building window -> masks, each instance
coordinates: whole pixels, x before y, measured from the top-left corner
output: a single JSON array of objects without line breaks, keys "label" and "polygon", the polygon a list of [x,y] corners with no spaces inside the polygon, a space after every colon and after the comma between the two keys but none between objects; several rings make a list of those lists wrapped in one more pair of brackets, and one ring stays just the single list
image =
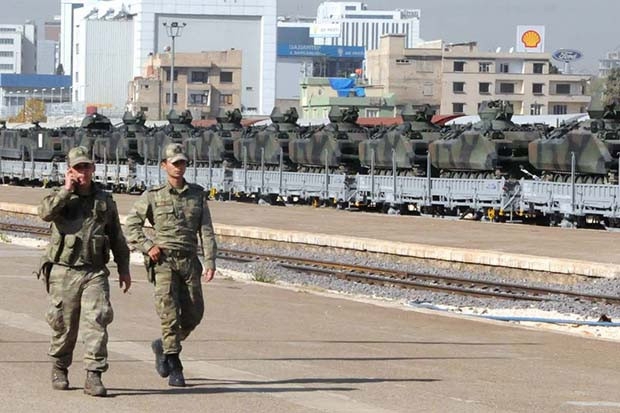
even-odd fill
[{"label": "building window", "polygon": [[79,72],[75,72],[75,77],[74,81],[77,82],[79,82]]},{"label": "building window", "polygon": [[426,96],[433,96],[433,83],[431,82],[425,82],[423,85],[423,95]]},{"label": "building window", "polygon": [[233,81],[233,74],[234,73],[225,71],[227,72],[222,71],[220,74],[220,83],[232,83]]},{"label": "building window", "polygon": [[500,83],[500,93],[511,94],[513,94],[515,89],[515,85],[512,83]]},{"label": "building window", "polygon": [[453,103],[452,105],[453,113],[464,113],[464,103]]},{"label": "building window", "polygon": [[[170,82],[170,69],[164,69],[165,71],[166,77],[166,81]],[[175,70],[174,73],[174,81],[178,81],[178,70]]]},{"label": "building window", "polygon": [[542,83],[534,83],[532,86],[532,93],[538,95],[543,94],[543,88],[544,84]]},{"label": "building window", "polygon": [[490,94],[490,89],[491,83],[486,82],[483,82],[479,83],[479,93],[482,94]]},{"label": "building window", "polygon": [[231,94],[220,94],[219,99],[219,103],[222,105],[232,105],[233,103],[233,95]]},{"label": "building window", "polygon": [[502,73],[509,73],[509,64],[507,63],[501,63],[499,66],[499,72]]},{"label": "building window", "polygon": [[570,89],[570,84],[556,84],[556,94],[562,94],[566,95],[570,94],[571,88]]},{"label": "building window", "polygon": [[530,115],[541,115],[541,109],[543,105],[538,103],[535,103],[530,105]]},{"label": "building window", "polygon": [[453,82],[453,93],[464,93],[464,82]]},{"label": "building window", "polygon": [[407,59],[396,59],[396,64],[408,64],[411,62]]},{"label": "building window", "polygon": [[13,70],[14,68],[13,64],[0,64],[0,70]]},{"label": "building window", "polygon": [[207,83],[208,81],[208,72],[206,71],[192,71],[190,75],[190,82],[195,83]]},{"label": "building window", "polygon": [[567,114],[567,105],[554,105],[553,108],[553,113],[554,115],[558,115]]},{"label": "building window", "polygon": [[460,61],[456,61],[454,62],[453,63],[453,71],[456,72],[463,72],[464,70],[464,68],[465,62]]},{"label": "building window", "polygon": [[75,46],[75,54],[78,55],[79,55],[79,43],[76,43]]},{"label": "building window", "polygon": [[12,51],[0,51],[0,57],[14,57],[14,52]]},{"label": "building window", "polygon": [[480,62],[479,65],[479,72],[481,72],[486,73],[490,71],[491,63],[489,62]]},{"label": "building window", "polygon": [[141,112],[148,112],[148,109],[150,109],[146,106],[141,106],[140,109]]},{"label": "building window", "polygon": [[191,93],[189,94],[188,103],[192,105],[208,105],[209,101],[209,96],[208,91],[204,91],[206,92]]},{"label": "building window", "polygon": [[533,66],[533,73],[538,74],[543,74],[544,70],[544,63],[534,63]]},{"label": "building window", "polygon": [[10,38],[0,38],[0,44],[14,44],[14,39]]},{"label": "building window", "polygon": [[371,117],[376,118],[374,117],[379,117],[379,110],[377,109],[366,109],[366,117]]},{"label": "building window", "polygon": [[144,89],[149,89],[149,85],[147,84],[143,84],[142,87]]},{"label": "building window", "polygon": [[[170,93],[166,93],[166,99],[165,97],[166,104],[170,104]],[[174,102],[172,103],[177,104],[178,102],[178,94],[176,93],[174,93]]]}]

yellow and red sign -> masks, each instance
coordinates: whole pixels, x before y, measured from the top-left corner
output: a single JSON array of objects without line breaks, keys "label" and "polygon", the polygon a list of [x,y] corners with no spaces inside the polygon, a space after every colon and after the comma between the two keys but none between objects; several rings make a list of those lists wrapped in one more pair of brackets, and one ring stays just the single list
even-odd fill
[{"label": "yellow and red sign", "polygon": [[518,52],[527,52],[544,53],[544,44],[545,26],[529,26],[521,25],[517,27],[516,50]]}]

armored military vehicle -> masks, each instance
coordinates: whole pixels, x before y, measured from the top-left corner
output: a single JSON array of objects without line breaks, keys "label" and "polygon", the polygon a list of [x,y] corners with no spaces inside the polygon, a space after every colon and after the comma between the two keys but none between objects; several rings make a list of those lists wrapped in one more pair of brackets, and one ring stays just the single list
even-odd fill
[{"label": "armored military vehicle", "polygon": [[268,126],[247,128],[241,139],[237,139],[233,142],[234,152],[234,156],[238,163],[243,164],[250,168],[263,165],[268,169],[272,169],[279,168],[281,162],[284,169],[291,169],[292,162],[289,157],[289,142],[299,138],[301,129],[297,122],[299,116],[297,110],[293,107],[282,113],[278,107],[274,107],[271,113],[270,118],[272,123]]},{"label": "armored military vehicle", "polygon": [[216,118],[217,123],[201,132],[201,137],[200,141],[196,141],[195,144],[199,159],[204,163],[211,163],[211,165],[216,165],[233,166],[235,163],[233,143],[243,135],[244,129],[241,123],[242,119],[241,111],[237,108],[231,111],[221,107]]},{"label": "armored military vehicle", "polygon": [[441,138],[441,128],[431,122],[434,111],[428,104],[416,111],[411,105],[406,105],[401,114],[403,120],[402,124],[392,126],[388,128],[382,127],[374,133],[369,140],[362,141],[359,145],[359,157],[362,166],[371,169],[378,174],[392,174],[394,167],[399,175],[426,176],[426,171],[429,143]]},{"label": "armored military vehicle", "polygon": [[155,139],[152,134],[152,129],[146,126],[146,118],[143,112],[137,112],[135,115],[128,111],[124,113],[122,120],[123,124],[118,129],[121,139],[125,148],[127,160],[134,161],[140,163],[144,163],[145,159],[157,159],[155,144],[151,146],[150,142]]},{"label": "armored military vehicle", "polygon": [[620,154],[620,105],[616,101],[606,106],[601,110],[592,110],[588,111],[591,120],[580,122],[572,121],[555,129],[545,137],[534,141],[529,144],[529,163],[542,175],[543,179],[561,182],[569,181],[571,177],[573,154],[575,159],[576,182],[591,183],[603,183],[612,182],[617,183],[618,167],[618,158]]},{"label": "armored military vehicle", "polygon": [[75,145],[74,128],[62,128],[50,129],[41,127],[38,122],[34,122],[32,127],[27,129],[10,129],[4,128],[0,129],[0,157],[3,159],[45,161],[61,161],[65,159],[65,154]]},{"label": "armored military vehicle", "polygon": [[478,112],[481,119],[478,123],[454,130],[429,144],[429,153],[432,166],[439,170],[442,177],[455,178],[494,178],[502,176],[510,178],[518,178],[524,175],[523,169],[528,166],[528,144],[533,141],[542,137],[542,131],[538,127],[524,125],[520,126],[512,122],[513,108],[512,104],[506,101],[496,100],[494,101],[483,101],[479,106]]},{"label": "armored military vehicle", "polygon": [[108,117],[95,112],[85,116],[76,132],[76,141],[82,146],[86,147],[94,160],[104,162],[114,162],[120,159],[126,159],[126,152],[122,145],[121,136],[116,130]]},{"label": "armored military vehicle", "polygon": [[356,173],[360,170],[359,149],[359,143],[369,138],[369,133],[367,129],[356,123],[360,112],[354,107],[343,109],[337,106],[333,106],[328,115],[330,123],[321,127],[308,130],[300,139],[296,139],[289,142],[289,156],[292,162],[298,165],[298,171],[305,172],[321,171],[327,168],[334,171],[346,173]]}]

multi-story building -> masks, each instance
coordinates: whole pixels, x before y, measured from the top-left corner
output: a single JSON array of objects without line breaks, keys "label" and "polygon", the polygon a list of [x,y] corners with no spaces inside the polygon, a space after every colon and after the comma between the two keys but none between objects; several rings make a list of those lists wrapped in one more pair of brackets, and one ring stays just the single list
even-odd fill
[{"label": "multi-story building", "polygon": [[620,68],[620,49],[618,49],[607,53],[605,58],[599,60],[599,72],[598,70],[599,77],[604,77],[608,76],[610,71],[615,68]]},{"label": "multi-story building", "polygon": [[404,35],[392,35],[382,38],[379,50],[367,52],[367,73],[371,84],[383,86],[387,93],[395,93],[397,104],[411,103],[416,104],[427,103],[439,108],[441,114],[458,113],[476,115],[480,101],[500,99],[510,101],[514,107],[515,114],[528,115],[582,113],[586,111],[591,99],[586,93],[586,84],[591,76],[560,74],[551,63],[551,53],[482,52],[475,42],[459,44],[445,44],[441,41],[431,42],[418,48],[406,48]]},{"label": "multi-story building", "polygon": [[277,33],[277,61],[276,66],[278,75],[276,81],[276,105],[282,107],[295,107],[299,112],[300,90],[299,85],[305,77],[347,77],[363,67],[363,63],[365,56],[365,48],[357,46],[339,46],[315,45],[309,34],[312,23],[305,19],[291,19],[279,18]]},{"label": "multi-story building", "polygon": [[[242,77],[242,62],[243,50],[227,50],[223,51],[192,53],[175,53],[173,102],[175,111],[190,110],[194,119],[207,119],[216,116],[220,108],[231,110],[241,107]],[[170,83],[171,61],[170,53],[150,55],[144,76],[135,78],[129,85],[129,109],[134,112],[143,111],[149,120],[164,119],[170,108]]]},{"label": "multi-story building", "polygon": [[[243,73],[240,104],[247,113],[269,114],[275,102],[276,10],[276,0],[255,0],[206,2],[202,0],[172,0],[168,1],[134,0],[130,2],[123,0],[98,1],[92,0],[61,0],[61,61],[66,74],[71,73],[74,79],[74,98],[85,103],[123,105],[127,100],[126,86],[133,78],[142,75],[150,55],[165,52],[175,38],[176,53],[194,53],[206,50],[243,50]],[[171,37],[162,23],[187,23],[180,36]],[[108,91],[112,91],[118,99],[110,101],[107,96]],[[108,77],[94,76],[93,70],[104,74]],[[116,39],[124,41],[124,46],[117,46]],[[127,25],[114,24],[120,21]],[[96,26],[93,21],[102,22]]]},{"label": "multi-story building", "polygon": [[318,6],[315,24],[312,28],[311,34],[317,45],[360,46],[369,50],[378,48],[380,36],[387,34],[404,34],[407,48],[415,47],[420,41],[420,9],[394,10],[390,11],[380,10],[369,10],[365,4],[360,2],[336,2],[328,1],[322,3]]},{"label": "multi-story building", "polygon": [[60,17],[56,16],[53,21],[46,21],[44,24],[44,31],[43,40],[39,42],[37,68],[39,74],[60,74],[55,72],[59,69],[60,57],[59,50],[60,32]]},{"label": "multi-story building", "polygon": [[30,23],[20,25],[8,24],[0,24],[0,73],[29,74],[33,74],[37,73],[37,33],[36,26]]}]

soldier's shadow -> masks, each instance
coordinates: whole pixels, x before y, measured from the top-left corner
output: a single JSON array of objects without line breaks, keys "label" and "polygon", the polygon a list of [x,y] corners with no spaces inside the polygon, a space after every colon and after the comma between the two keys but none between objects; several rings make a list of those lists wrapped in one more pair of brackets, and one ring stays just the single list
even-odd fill
[{"label": "soldier's shadow", "polygon": [[339,386],[349,384],[397,382],[432,382],[439,381],[439,379],[397,379],[375,378],[307,378],[267,381],[241,381],[233,380],[229,381],[215,380],[204,378],[187,379],[187,386],[183,388],[170,387],[154,389],[135,389],[109,388],[109,397],[144,395],[206,394],[247,393],[260,393],[267,394],[271,393],[328,391],[333,392],[346,392],[359,390],[359,387]]}]

